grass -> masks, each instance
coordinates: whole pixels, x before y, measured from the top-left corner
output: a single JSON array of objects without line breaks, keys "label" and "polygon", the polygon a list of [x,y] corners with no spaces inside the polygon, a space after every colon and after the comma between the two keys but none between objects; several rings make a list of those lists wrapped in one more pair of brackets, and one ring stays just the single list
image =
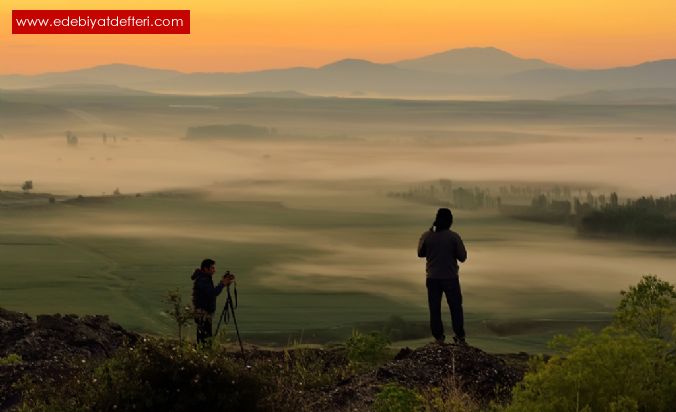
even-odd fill
[{"label": "grass", "polygon": [[[204,257],[213,256],[220,271],[229,268],[239,275],[240,321],[249,333],[265,334],[313,329],[350,322],[354,319],[378,320],[383,318],[382,307],[391,307],[394,313],[404,314],[408,309],[389,299],[364,293],[322,291],[320,286],[313,291],[289,289],[282,292],[274,286],[274,275],[259,269],[275,263],[294,260],[315,253],[310,245],[301,247],[287,243],[239,242],[225,232],[223,238],[218,239],[218,233],[207,234],[207,239],[200,238],[200,231],[255,220],[261,227],[274,225],[277,231],[300,226],[314,227],[324,220],[333,221],[335,225],[362,225],[364,220],[373,218],[366,214],[316,213],[312,215],[265,204],[215,203],[190,199],[172,200],[144,197],[138,198],[112,199],[104,203],[60,204],[53,208],[4,211],[3,233],[0,237],[0,289],[4,306],[35,314],[48,312],[105,313],[129,328],[150,332],[171,333],[171,323],[161,312],[161,298],[168,289],[179,287],[188,298],[191,286],[190,274]],[[151,233],[126,235],[122,232],[101,234],[108,229],[118,227],[122,220],[159,230],[157,236]],[[162,234],[161,227],[178,226],[186,230],[186,237]],[[52,231],[43,229],[54,222],[61,222]]]},{"label": "grass", "polygon": [[[393,314],[423,326],[427,321],[426,293],[424,287],[424,262],[416,259],[414,249],[419,234],[427,225],[434,208],[411,209],[411,205],[392,200],[385,212],[359,211],[319,206],[312,209],[285,206],[276,202],[237,202],[209,199],[198,194],[181,196],[151,196],[92,199],[27,208],[7,208],[0,210],[0,300],[5,308],[33,313],[104,313],[127,328],[150,333],[173,334],[175,325],[162,311],[162,298],[168,289],[179,288],[188,301],[191,287],[190,274],[204,257],[214,257],[219,272],[231,269],[238,275],[239,300],[238,321],[245,340],[274,345],[285,344],[296,337],[308,342],[344,341],[356,325],[370,324],[374,330],[384,327]],[[459,212],[458,229],[468,244],[471,259],[463,273],[466,318],[472,343],[498,352],[545,349],[544,343],[556,332],[570,327],[555,321],[575,320],[584,325],[608,318],[607,313],[614,305],[616,288],[604,287],[608,294],[565,282],[564,271],[542,277],[536,260],[518,262],[520,252],[537,258],[537,251],[571,253],[565,245],[576,241],[572,230],[514,221],[491,215]],[[598,263],[618,252],[588,240]],[[493,260],[489,253],[503,253],[515,253],[517,260]],[[486,321],[503,322],[506,330],[486,328]],[[415,345],[430,339],[408,341]],[[550,322],[533,321],[544,318],[554,320]]]}]

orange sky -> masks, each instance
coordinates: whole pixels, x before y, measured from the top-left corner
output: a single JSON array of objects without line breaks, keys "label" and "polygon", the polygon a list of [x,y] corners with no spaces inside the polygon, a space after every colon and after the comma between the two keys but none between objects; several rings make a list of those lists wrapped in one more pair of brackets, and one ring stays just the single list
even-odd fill
[{"label": "orange sky", "polygon": [[[419,0],[286,0],[249,0],[236,2],[211,0],[86,0],[5,0],[0,7],[0,19],[5,23],[0,34],[0,73],[32,73],[70,69],[116,62],[189,71],[239,71],[293,66],[317,66],[347,57],[362,58],[378,62],[389,62],[455,48],[474,46],[493,46],[526,58],[534,57],[571,67],[590,68],[636,64],[648,60],[676,58],[676,1],[672,0]],[[191,9],[191,35],[65,35],[11,35],[11,9],[91,9]]]}]

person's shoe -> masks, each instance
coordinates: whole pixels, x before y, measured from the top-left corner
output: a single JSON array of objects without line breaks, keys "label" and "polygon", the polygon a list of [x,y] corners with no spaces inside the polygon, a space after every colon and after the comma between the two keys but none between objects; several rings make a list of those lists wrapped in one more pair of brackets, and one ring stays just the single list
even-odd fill
[{"label": "person's shoe", "polygon": [[467,343],[464,337],[459,337],[455,336],[453,339],[455,344],[458,345],[467,346]]},{"label": "person's shoe", "polygon": [[443,338],[437,338],[439,339],[435,339],[435,343],[440,346],[445,344],[445,339]]}]

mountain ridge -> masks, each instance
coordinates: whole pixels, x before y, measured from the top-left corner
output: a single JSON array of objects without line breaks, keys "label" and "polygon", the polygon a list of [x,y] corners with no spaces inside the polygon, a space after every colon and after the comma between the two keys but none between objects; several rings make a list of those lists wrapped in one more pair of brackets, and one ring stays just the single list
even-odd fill
[{"label": "mountain ridge", "polygon": [[564,66],[553,64],[540,59],[527,58],[521,58],[503,50],[492,47],[468,47],[459,49],[452,49],[412,59],[402,60],[392,63],[398,67],[426,71],[454,74],[474,74],[481,73],[487,75],[504,75],[539,68],[564,68]]},{"label": "mountain ridge", "polygon": [[524,59],[493,47],[472,47],[449,50],[425,56],[388,63],[380,63],[354,58],[341,59],[318,67],[294,67],[241,72],[185,72],[120,63],[101,65],[76,70],[29,75],[0,75],[0,89],[26,89],[70,84],[87,85],[106,85],[146,92],[188,94],[220,94],[293,91],[306,94],[348,96],[357,94],[374,97],[431,97],[460,95],[481,96],[504,96],[515,99],[550,99],[602,89],[657,88],[676,88],[676,58],[644,62],[637,65],[599,69],[574,69],[557,65],[538,59]]}]

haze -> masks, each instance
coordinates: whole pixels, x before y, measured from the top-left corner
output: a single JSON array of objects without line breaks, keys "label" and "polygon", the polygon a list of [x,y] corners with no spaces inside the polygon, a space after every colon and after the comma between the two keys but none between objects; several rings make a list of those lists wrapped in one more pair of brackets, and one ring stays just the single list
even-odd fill
[{"label": "haze", "polygon": [[111,194],[116,187],[127,193],[162,190],[170,188],[202,187],[213,182],[238,182],[250,180],[312,181],[325,182],[348,180],[387,180],[387,185],[444,178],[465,181],[496,181],[573,182],[611,187],[627,194],[668,194],[672,188],[676,140],[666,133],[637,138],[635,133],[613,136],[569,133],[566,137],[558,133],[550,140],[530,141],[509,143],[483,142],[476,144],[460,139],[381,138],[366,140],[344,141],[326,140],[243,142],[194,142],[156,137],[136,138],[114,144],[102,144],[99,137],[84,138],[77,149],[67,147],[62,138],[1,141],[0,158],[4,172],[0,182],[0,189],[16,191],[24,180],[33,180],[38,191],[78,195]]},{"label": "haze", "polygon": [[[3,93],[0,149],[2,212],[0,251],[3,273],[15,273],[27,257],[38,260],[27,278],[3,275],[0,284],[4,306],[34,312],[107,313],[128,327],[154,332],[171,330],[159,307],[161,294],[171,287],[188,288],[187,272],[206,254],[239,273],[251,306],[241,314],[250,334],[287,334],[302,328],[328,328],[349,321],[383,321],[393,313],[421,322],[425,321],[424,263],[415,256],[416,239],[429,225],[438,204],[392,196],[446,179],[455,187],[482,188],[496,194],[501,186],[539,187],[566,186],[577,196],[619,193],[621,199],[673,193],[676,130],[670,105],[590,105],[565,102],[436,102],[368,99],[95,95],[14,91]],[[498,340],[480,325],[496,319],[554,319],[587,323],[607,320],[619,293],[648,272],[676,282],[676,257],[670,245],[618,239],[589,239],[578,236],[573,227],[519,221],[502,215],[494,208],[471,210],[456,208],[456,228],[466,241],[471,257],[461,270],[468,320],[486,347],[519,348],[529,345],[541,350],[549,332]],[[16,196],[25,180],[33,180],[33,195]],[[36,288],[45,292],[38,301],[30,299]],[[77,144],[67,144],[66,131],[77,137]],[[318,315],[309,321],[301,314],[309,310]],[[57,196],[52,205],[39,193]]]}]

